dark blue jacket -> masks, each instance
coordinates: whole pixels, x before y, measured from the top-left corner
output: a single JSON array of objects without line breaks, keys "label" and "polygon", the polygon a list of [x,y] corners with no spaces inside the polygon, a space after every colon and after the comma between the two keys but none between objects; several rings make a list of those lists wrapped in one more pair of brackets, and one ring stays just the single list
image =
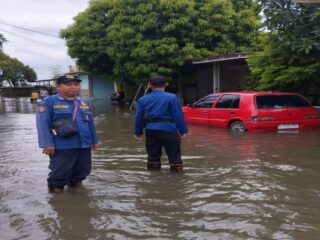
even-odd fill
[{"label": "dark blue jacket", "polygon": [[168,122],[155,122],[147,123],[145,127],[147,129],[160,130],[176,132],[177,130],[180,134],[184,134],[188,132],[187,126],[185,122],[181,106],[176,95],[160,90],[155,90],[150,93],[142,97],[138,101],[136,110],[135,121],[135,135],[142,135],[143,131],[143,124],[144,118],[149,119],[168,119]]},{"label": "dark blue jacket", "polygon": [[[68,100],[66,99],[58,93],[43,99],[42,101],[38,103],[36,118],[38,134],[38,140],[40,148],[50,147],[54,147],[58,149],[90,148],[94,144],[98,143],[93,117],[88,100],[78,97],[73,100]],[[78,109],[76,114],[75,123],[79,133],[71,137],[65,138],[53,135],[51,128],[52,122],[60,118],[67,118],[72,119],[74,104],[78,104]]]}]

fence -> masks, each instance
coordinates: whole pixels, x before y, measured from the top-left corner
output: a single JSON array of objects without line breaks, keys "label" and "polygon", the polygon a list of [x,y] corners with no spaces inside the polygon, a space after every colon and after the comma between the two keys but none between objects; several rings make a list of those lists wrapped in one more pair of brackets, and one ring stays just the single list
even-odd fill
[{"label": "fence", "polygon": [[5,88],[1,87],[3,88],[0,88],[0,93],[1,97],[30,97],[31,95],[31,93],[34,88],[35,87],[21,87]]}]

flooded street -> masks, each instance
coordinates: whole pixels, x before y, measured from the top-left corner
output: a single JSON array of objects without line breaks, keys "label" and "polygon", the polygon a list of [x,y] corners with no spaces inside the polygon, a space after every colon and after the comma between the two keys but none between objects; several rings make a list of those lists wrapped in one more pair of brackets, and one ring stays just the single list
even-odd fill
[{"label": "flooded street", "polygon": [[47,190],[46,179],[48,172],[48,157],[43,155],[37,145],[34,108],[25,97],[20,99],[4,99],[0,104],[0,239],[60,239],[64,240],[85,239],[242,239],[317,239],[320,233],[320,129],[303,131],[296,133],[277,133],[277,132],[233,134],[224,129],[220,129],[189,125],[190,134],[183,142],[183,159],[186,167],[183,173],[170,173],[166,158],[163,158],[163,169],[159,172],[146,172],[146,156],[143,142],[137,142],[133,137],[133,112],[99,102],[94,102],[97,129],[100,140],[100,148],[94,153],[92,173],[80,189],[70,189],[62,194],[50,194]]}]

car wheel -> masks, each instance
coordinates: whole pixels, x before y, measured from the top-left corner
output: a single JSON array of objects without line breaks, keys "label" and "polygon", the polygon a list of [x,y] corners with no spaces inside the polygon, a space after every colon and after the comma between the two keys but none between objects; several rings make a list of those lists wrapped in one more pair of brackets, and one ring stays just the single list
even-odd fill
[{"label": "car wheel", "polygon": [[234,132],[245,132],[246,130],[245,126],[244,125],[241,121],[235,121],[231,123],[230,126],[230,130]]}]

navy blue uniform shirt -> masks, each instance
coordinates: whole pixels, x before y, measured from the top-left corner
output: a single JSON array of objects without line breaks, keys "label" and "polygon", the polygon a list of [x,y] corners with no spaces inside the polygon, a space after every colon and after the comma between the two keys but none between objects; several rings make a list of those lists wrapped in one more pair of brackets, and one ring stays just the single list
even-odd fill
[{"label": "navy blue uniform shirt", "polygon": [[145,127],[146,129],[155,130],[160,130],[176,132],[177,130],[180,134],[184,134],[188,132],[187,126],[185,122],[181,106],[176,95],[166,92],[162,90],[153,90],[152,92],[142,97],[138,100],[135,118],[135,135],[142,135],[143,131],[143,120],[145,116],[148,119],[167,119],[172,121],[165,122],[161,122],[147,123]]},{"label": "navy blue uniform shirt", "polygon": [[[69,100],[65,98],[58,93],[54,95],[44,98],[41,102],[38,103],[36,118],[38,134],[39,148],[52,147],[59,149],[90,148],[93,144],[97,144],[98,140],[94,123],[93,117],[88,100],[78,97],[73,100]],[[68,118],[72,119],[73,110],[76,103],[78,106],[78,108],[75,119],[75,123],[79,133],[71,137],[65,138],[57,136],[54,136],[50,128],[53,121],[54,121],[60,118]]]}]

